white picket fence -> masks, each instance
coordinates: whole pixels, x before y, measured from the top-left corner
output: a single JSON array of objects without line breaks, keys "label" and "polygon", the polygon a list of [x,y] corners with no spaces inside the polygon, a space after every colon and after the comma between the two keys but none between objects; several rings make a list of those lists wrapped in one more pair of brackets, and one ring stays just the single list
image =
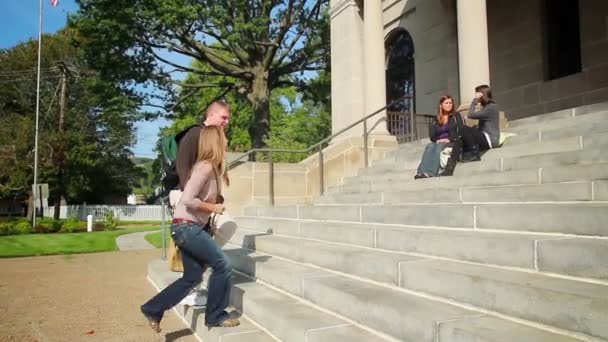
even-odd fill
[{"label": "white picket fence", "polygon": [[[60,207],[60,218],[77,218],[81,220],[86,220],[87,215],[93,215],[93,220],[98,221],[103,220],[106,212],[110,211],[114,211],[114,217],[119,220],[138,221],[162,221],[162,206],[158,205],[70,205]],[[54,213],[54,206],[44,208],[44,217],[53,217]],[[167,208],[165,219],[170,219],[170,214],[169,209]]]}]

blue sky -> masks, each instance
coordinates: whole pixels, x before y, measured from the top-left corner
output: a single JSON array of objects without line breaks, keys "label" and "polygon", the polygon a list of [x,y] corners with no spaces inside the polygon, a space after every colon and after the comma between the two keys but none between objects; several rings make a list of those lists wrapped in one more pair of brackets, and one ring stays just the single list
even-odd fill
[{"label": "blue sky", "polygon": [[[0,48],[9,48],[19,43],[32,39],[37,39],[38,32],[39,4],[39,0],[0,0],[0,13],[2,13],[0,23]],[[53,33],[66,25],[67,21],[67,15],[76,11],[78,8],[74,0],[59,0],[59,6],[53,8],[50,4],[50,0],[44,0],[43,29],[45,33]],[[153,150],[156,141],[159,128],[168,124],[166,120],[160,119],[152,122],[141,122],[137,123],[137,143],[133,149],[134,155],[144,157],[155,157]],[[167,56],[171,60],[175,60],[175,56]],[[182,57],[179,63],[185,63]]]}]

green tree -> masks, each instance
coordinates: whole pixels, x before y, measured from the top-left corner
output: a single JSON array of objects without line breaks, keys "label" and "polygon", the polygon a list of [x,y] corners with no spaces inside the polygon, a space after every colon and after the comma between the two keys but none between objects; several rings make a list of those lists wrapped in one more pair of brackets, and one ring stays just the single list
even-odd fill
[{"label": "green tree", "polygon": [[[162,107],[173,110],[187,97],[183,92],[193,93],[211,87],[218,87],[213,98],[221,97],[232,91],[244,96],[252,112],[247,129],[253,147],[262,147],[270,132],[271,93],[276,89],[291,86],[306,87],[302,77],[306,72],[326,69],[329,52],[329,22],[327,12],[329,0],[84,0],[77,0],[81,10],[70,20],[84,33],[83,43],[88,56],[107,78],[121,82],[125,89],[131,89],[132,84],[150,82],[173,98]],[[173,81],[171,75],[175,72],[187,72],[201,76],[202,83],[185,83]],[[172,62],[166,56],[167,52],[188,57],[200,62],[204,68]],[[178,96],[175,84],[181,87],[182,96]],[[243,103],[241,97],[235,103]]]},{"label": "green tree", "polygon": [[[269,147],[289,149],[304,149],[318,142],[329,135],[331,131],[329,84],[330,79],[327,72],[323,72],[313,78],[306,81],[313,86],[306,88],[307,92],[302,92],[300,88],[292,87],[275,89],[271,94],[270,101],[271,123],[271,134],[265,142]],[[237,93],[227,93],[226,100],[231,104],[232,114],[227,133],[230,151],[243,152],[248,150],[253,146],[247,133],[247,129],[253,117],[251,107]],[[213,100],[214,93],[203,89],[192,95],[186,90],[181,91],[180,96],[189,96],[180,102],[181,104],[175,112],[175,118],[171,126],[161,130],[161,134],[176,133],[191,125],[199,123],[206,104]],[[301,154],[279,153],[274,156],[275,161],[287,161],[294,162],[302,160],[308,155]],[[189,73],[184,80],[185,84],[195,84],[201,82],[201,76],[194,73]],[[198,62],[193,62],[193,68],[205,68]],[[265,160],[268,156],[259,156],[258,160]]]},{"label": "green tree", "polygon": [[[111,197],[122,197],[127,196],[139,173],[132,162],[130,148],[134,142],[134,122],[140,117],[137,109],[140,104],[136,98],[126,94],[113,84],[102,80],[96,75],[88,71],[88,62],[76,45],[78,32],[66,28],[57,34],[43,36],[43,50],[39,137],[39,183],[49,183],[52,201],[57,195],[64,196],[71,202],[101,202]],[[0,50],[0,148],[0,197],[19,189],[23,195],[27,194],[33,181],[36,87],[37,41],[32,40],[8,49]],[[60,62],[68,66],[66,109],[63,135],[58,134],[59,113],[58,108],[58,82],[62,72],[56,67]],[[65,158],[59,165],[57,157],[63,149]],[[63,188],[58,180],[62,172],[65,181]]]}]

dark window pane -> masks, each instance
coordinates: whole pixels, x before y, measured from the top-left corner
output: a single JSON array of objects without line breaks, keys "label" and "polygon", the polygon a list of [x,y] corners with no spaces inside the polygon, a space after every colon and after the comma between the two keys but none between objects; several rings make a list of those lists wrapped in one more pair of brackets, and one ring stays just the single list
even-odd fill
[{"label": "dark window pane", "polygon": [[546,79],[550,80],[581,72],[582,68],[581,59],[580,27],[579,22],[579,0],[545,0],[544,5],[545,33]]}]

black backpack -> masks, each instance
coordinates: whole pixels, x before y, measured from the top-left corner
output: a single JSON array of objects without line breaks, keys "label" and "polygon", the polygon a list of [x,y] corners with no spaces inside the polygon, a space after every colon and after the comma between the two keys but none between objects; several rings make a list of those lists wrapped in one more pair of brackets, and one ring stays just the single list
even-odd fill
[{"label": "black backpack", "polygon": [[162,164],[162,173],[161,177],[162,189],[162,197],[166,196],[170,191],[178,188],[180,182],[176,167],[176,159],[180,141],[191,128],[200,127],[199,125],[192,125],[175,134],[171,134],[161,137],[161,148],[162,156],[161,160]]}]

